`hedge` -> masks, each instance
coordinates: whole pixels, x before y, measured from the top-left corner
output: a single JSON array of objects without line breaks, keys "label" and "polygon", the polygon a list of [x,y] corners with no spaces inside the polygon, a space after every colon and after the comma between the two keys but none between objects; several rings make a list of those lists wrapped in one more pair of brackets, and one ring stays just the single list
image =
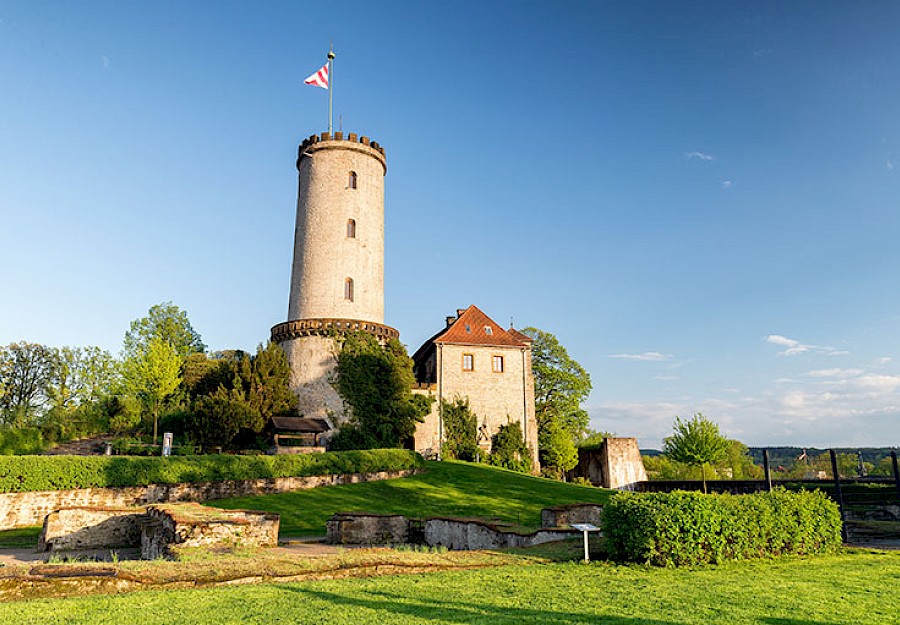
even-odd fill
[{"label": "hedge", "polygon": [[841,520],[837,504],[820,491],[791,492],[777,487],[773,491],[747,495],[709,494],[677,491],[670,493],[621,493],[614,496],[604,510],[603,525],[610,557],[616,560],[637,562],[663,566],[681,566],[792,554],[812,554],[833,552],[841,546]]},{"label": "hedge", "polygon": [[281,477],[361,473],[415,469],[424,466],[423,458],[414,452],[400,449],[381,449],[376,450],[333,452],[300,455],[248,456],[215,455],[170,457],[74,456],[12,456],[0,457],[0,492],[21,492],[75,489],[80,488],[142,486],[152,484],[194,483]]}]

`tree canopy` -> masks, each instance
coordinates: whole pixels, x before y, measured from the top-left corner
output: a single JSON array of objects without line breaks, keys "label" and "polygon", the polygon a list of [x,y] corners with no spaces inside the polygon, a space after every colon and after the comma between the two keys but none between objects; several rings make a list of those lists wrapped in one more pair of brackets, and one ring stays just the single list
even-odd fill
[{"label": "tree canopy", "polygon": [[721,434],[717,424],[698,412],[690,420],[684,420],[676,416],[673,428],[673,435],[665,439],[663,452],[673,460],[692,466],[701,466],[704,493],[706,489],[705,464],[716,464],[726,458],[731,442]]},{"label": "tree canopy", "polygon": [[529,326],[521,331],[532,339],[532,368],[535,386],[535,404],[541,465],[550,473],[559,475],[577,465],[577,451],[575,445],[588,431],[589,415],[580,405],[588,396],[592,387],[589,373],[571,357],[553,334]]},{"label": "tree canopy", "polygon": [[188,318],[187,313],[171,302],[165,302],[152,306],[149,310],[147,316],[132,321],[130,328],[125,335],[123,348],[126,358],[144,350],[152,338],[158,338],[170,344],[182,359],[193,353],[201,353],[206,350],[199,334],[193,328]]}]

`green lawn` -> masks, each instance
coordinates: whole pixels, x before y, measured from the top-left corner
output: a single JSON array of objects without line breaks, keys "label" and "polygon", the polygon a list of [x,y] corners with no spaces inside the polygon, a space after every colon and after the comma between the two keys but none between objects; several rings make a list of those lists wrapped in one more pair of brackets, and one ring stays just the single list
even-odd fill
[{"label": "green lawn", "polygon": [[605,503],[611,491],[534,477],[488,466],[457,462],[428,462],[425,473],[408,478],[312,489],[298,492],[214,501],[210,505],[226,508],[248,508],[275,512],[281,515],[281,535],[286,536],[325,535],[325,521],[335,512],[356,511],[403,514],[414,517],[439,516],[496,517],[504,521],[527,527],[539,527],[541,508],[568,503],[585,502]]},{"label": "green lawn", "polygon": [[433,574],[147,592],[0,604],[0,617],[6,625],[21,623],[49,624],[116,624],[139,620],[142,625],[289,623],[376,625],[550,624],[681,625],[833,625],[897,623],[900,600],[900,553],[862,552],[835,556],[747,562],[692,569],[661,569],[607,564],[535,564]]}]

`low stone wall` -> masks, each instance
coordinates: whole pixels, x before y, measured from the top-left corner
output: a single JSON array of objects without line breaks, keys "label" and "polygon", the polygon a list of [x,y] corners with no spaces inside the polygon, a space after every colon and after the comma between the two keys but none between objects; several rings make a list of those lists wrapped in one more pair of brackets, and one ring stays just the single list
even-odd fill
[{"label": "low stone wall", "polygon": [[548,542],[552,542],[582,536],[581,532],[575,530],[555,529],[542,529],[530,534],[523,535],[502,530],[486,522],[470,519],[438,518],[430,518],[425,521],[425,543],[430,546],[442,546],[452,550],[487,550],[528,547]]},{"label": "low stone wall", "polygon": [[327,536],[326,541],[331,544],[404,544],[410,541],[409,535],[410,523],[408,519],[401,515],[385,515],[369,513],[336,513],[326,522]]},{"label": "low stone wall", "polygon": [[141,527],[146,518],[146,511],[141,508],[81,508],[62,509],[52,512],[46,516],[38,544],[38,551],[45,552],[92,550],[97,549],[135,547],[139,546],[141,541]]},{"label": "low stone wall", "polygon": [[258,511],[244,510],[221,510],[204,507],[198,504],[188,504],[151,505],[147,509],[147,519],[144,524],[140,542],[142,559],[155,559],[161,557],[171,557],[173,547],[210,547],[217,546],[240,547],[272,547],[277,546],[280,515]]},{"label": "low stone wall", "polygon": [[587,523],[600,527],[602,522],[603,505],[586,503],[582,504],[578,503],[541,509],[541,528],[558,528],[570,526],[576,523],[580,524]]},{"label": "low stone wall", "polygon": [[324,486],[354,483],[406,477],[417,471],[403,470],[337,475],[273,478],[237,481],[196,483],[162,484],[137,487],[77,489],[71,490],[18,493],[0,493],[0,530],[41,524],[46,516],[52,512],[64,508],[115,508],[145,506],[149,504],[186,501],[203,501],[234,497],[239,497],[288,492]]}]

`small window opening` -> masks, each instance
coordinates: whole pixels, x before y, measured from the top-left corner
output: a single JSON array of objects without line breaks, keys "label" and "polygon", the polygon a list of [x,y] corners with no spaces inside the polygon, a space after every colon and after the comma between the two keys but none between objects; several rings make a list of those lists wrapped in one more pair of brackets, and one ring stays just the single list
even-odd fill
[{"label": "small window opening", "polygon": [[356,238],[356,223],[354,219],[349,219],[347,223],[347,238]]},{"label": "small window opening", "polygon": [[344,299],[351,302],[354,301],[354,281],[350,278],[346,278],[344,285]]},{"label": "small window opening", "polygon": [[474,371],[474,354],[463,354],[462,359],[462,365],[463,371]]},{"label": "small window opening", "polygon": [[348,188],[353,189],[357,189],[357,173],[350,170],[348,178]]},{"label": "small window opening", "polygon": [[484,329],[486,335],[491,336],[492,334],[492,328],[489,326],[485,326]]},{"label": "small window opening", "polygon": [[471,333],[471,326],[468,324],[465,325],[465,330],[467,333]]}]

